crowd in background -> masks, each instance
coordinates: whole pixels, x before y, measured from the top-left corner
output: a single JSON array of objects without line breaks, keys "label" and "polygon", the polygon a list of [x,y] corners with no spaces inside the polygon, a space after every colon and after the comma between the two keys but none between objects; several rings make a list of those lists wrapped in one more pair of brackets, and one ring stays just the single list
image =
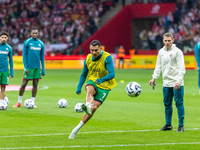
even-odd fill
[{"label": "crowd in background", "polygon": [[18,55],[18,51],[17,47],[18,43],[22,43],[30,37],[30,29],[33,27],[38,27],[39,31],[40,37],[45,44],[66,43],[69,43],[69,48],[61,52],[64,54],[69,53],[94,33],[97,29],[98,24],[101,18],[105,12],[115,5],[118,0],[0,0],[0,30],[8,31],[10,35],[8,42],[13,48],[14,55]]},{"label": "crowd in background", "polygon": [[[38,27],[39,31],[40,37],[45,44],[66,43],[70,46],[69,47],[60,52],[64,55],[67,54],[71,54],[74,49],[78,47],[81,43],[91,36],[97,29],[98,24],[105,12],[115,5],[120,0],[0,0],[0,30],[8,31],[10,35],[8,42],[13,48],[14,56],[19,54],[17,47],[18,44],[23,42],[30,37],[30,29],[33,27]],[[173,33],[177,46],[185,51],[193,51],[195,44],[199,41],[200,17],[200,9],[199,11],[200,3],[196,0],[132,0],[133,3],[153,3],[176,2],[177,4],[174,12],[169,12],[168,16],[161,16],[154,23],[151,30],[142,30],[139,36],[141,40],[142,49],[146,50],[149,49],[159,49],[163,46],[162,37],[163,33],[168,32]],[[51,53],[56,53],[55,48]]]},{"label": "crowd in background", "polygon": [[145,29],[141,32],[139,36],[141,40],[142,45],[142,49],[146,49],[144,50],[151,49],[160,49],[163,45],[162,39],[162,35],[166,32],[171,32],[174,36],[175,41],[174,43],[181,49],[185,52],[194,50],[194,46],[198,43],[199,39],[200,25],[200,11],[199,6],[200,8],[200,3],[195,0],[176,0],[177,5],[174,12],[169,12],[167,16],[160,16],[157,21],[155,21],[150,31],[145,30]]}]

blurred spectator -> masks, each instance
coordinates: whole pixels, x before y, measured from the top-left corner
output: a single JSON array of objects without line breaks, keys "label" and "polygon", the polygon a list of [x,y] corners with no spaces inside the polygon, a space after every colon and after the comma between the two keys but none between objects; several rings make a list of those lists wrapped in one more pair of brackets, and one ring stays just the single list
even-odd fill
[{"label": "blurred spectator", "polygon": [[126,1],[126,0],[122,0],[122,5],[124,8]]},{"label": "blurred spectator", "polygon": [[178,47],[182,49],[183,49],[182,43],[183,39],[180,33],[178,32],[176,32],[174,36],[174,42],[177,46]]},{"label": "blurred spectator", "polygon": [[104,51],[105,51],[105,46],[103,45],[101,45],[101,50]]},{"label": "blurred spectator", "polygon": [[172,12],[169,12],[167,16],[168,22],[169,20],[169,25],[172,25],[174,21],[174,18]]},{"label": "blurred spectator", "polygon": [[155,42],[156,38],[156,33],[154,32],[149,31],[148,34],[148,38],[149,48],[151,49],[155,49],[155,45],[156,41]]},{"label": "blurred spectator", "polygon": [[18,56],[19,54],[18,50],[15,46],[13,49],[13,54],[14,56]]},{"label": "blurred spectator", "polygon": [[196,32],[193,39],[193,45],[196,45],[199,41],[199,34],[200,33]]},{"label": "blurred spectator", "polygon": [[154,32],[158,32],[160,28],[155,20],[154,22],[151,30]]},{"label": "blurred spectator", "polygon": [[146,50],[149,49],[148,38],[147,31],[145,30],[143,30],[140,34],[139,36],[141,40],[142,45],[142,49]]},{"label": "blurred spectator", "polygon": [[156,32],[155,43],[156,43],[155,48],[157,50],[161,49],[163,41],[162,39],[163,39],[161,35],[161,34],[158,33],[160,32]]},{"label": "blurred spectator", "polygon": [[56,50],[53,48],[50,52],[50,56],[54,57],[55,55],[56,57]]},{"label": "blurred spectator", "polygon": [[12,45],[13,47],[17,47],[17,46],[19,43],[20,42],[19,39],[16,34],[15,34],[12,39]]},{"label": "blurred spectator", "polygon": [[179,7],[175,7],[175,10],[173,14],[174,19],[174,23],[178,24],[180,19],[180,12],[178,8]]},{"label": "blurred spectator", "polygon": [[136,51],[134,46],[132,46],[132,47],[129,51],[129,55],[133,56],[134,54],[135,56]]},{"label": "blurred spectator", "polygon": [[118,53],[119,45],[115,45],[115,48],[114,48],[116,56]]},{"label": "blurred spectator", "polygon": [[184,35],[183,36],[183,47],[185,54],[187,51],[191,51],[191,49],[192,43],[191,43],[193,39],[194,34],[192,30],[190,29],[192,28],[187,27],[187,29]]},{"label": "blurred spectator", "polygon": [[124,66],[124,63],[125,51],[124,47],[121,45],[118,50],[119,63],[118,66],[119,70],[121,67],[123,70]]},{"label": "blurred spectator", "polygon": [[80,45],[79,55],[84,55],[84,51],[82,47]]}]

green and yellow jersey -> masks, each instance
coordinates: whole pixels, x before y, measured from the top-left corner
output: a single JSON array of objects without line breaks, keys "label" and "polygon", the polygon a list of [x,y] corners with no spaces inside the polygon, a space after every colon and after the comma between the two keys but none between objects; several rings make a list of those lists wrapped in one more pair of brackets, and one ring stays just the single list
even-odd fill
[{"label": "green and yellow jersey", "polygon": [[117,84],[115,80],[115,75],[113,61],[111,56],[109,53],[102,51],[101,50],[101,54],[99,57],[95,58],[90,54],[89,53],[85,60],[84,65],[83,71],[79,80],[79,85],[78,83],[76,94],[77,92],[77,94],[81,92],[81,89],[86,79],[86,78],[88,74],[88,80],[97,81],[97,87],[108,90],[110,90],[117,85]]}]

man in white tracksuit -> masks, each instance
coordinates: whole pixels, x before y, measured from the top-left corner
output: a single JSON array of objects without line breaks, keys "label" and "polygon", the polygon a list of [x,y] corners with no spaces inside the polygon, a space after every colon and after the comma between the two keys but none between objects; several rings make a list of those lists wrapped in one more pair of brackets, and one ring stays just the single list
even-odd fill
[{"label": "man in white tracksuit", "polygon": [[157,58],[156,66],[151,80],[149,81],[149,85],[153,85],[155,81],[159,76],[162,70],[163,86],[163,94],[165,110],[165,118],[166,122],[165,126],[161,129],[159,131],[173,130],[172,129],[171,121],[172,117],[172,106],[173,96],[175,101],[178,112],[179,126],[177,132],[183,132],[184,130],[183,124],[184,122],[184,108],[183,104],[184,90],[184,82],[183,78],[186,71],[185,70],[184,57],[182,51],[173,44],[174,40],[173,35],[170,33],[165,33],[163,36],[163,41],[165,46],[159,50],[159,52]]}]

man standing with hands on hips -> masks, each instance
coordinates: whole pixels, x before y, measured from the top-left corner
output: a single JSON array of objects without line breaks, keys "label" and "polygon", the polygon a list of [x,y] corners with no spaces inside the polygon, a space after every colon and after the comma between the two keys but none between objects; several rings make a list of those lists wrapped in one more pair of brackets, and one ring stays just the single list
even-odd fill
[{"label": "man standing with hands on hips", "polygon": [[184,90],[184,82],[183,78],[186,71],[185,70],[184,57],[182,51],[173,44],[174,40],[173,35],[170,33],[165,33],[163,36],[163,41],[165,46],[159,50],[159,52],[157,58],[156,66],[151,80],[149,81],[149,85],[153,85],[155,81],[159,76],[162,70],[163,86],[163,98],[165,109],[165,118],[166,122],[164,127],[158,131],[163,131],[172,130],[172,126],[171,122],[172,116],[172,106],[173,96],[175,101],[175,102],[178,112],[179,126],[177,132],[183,132],[184,130],[184,108],[183,104]]}]

